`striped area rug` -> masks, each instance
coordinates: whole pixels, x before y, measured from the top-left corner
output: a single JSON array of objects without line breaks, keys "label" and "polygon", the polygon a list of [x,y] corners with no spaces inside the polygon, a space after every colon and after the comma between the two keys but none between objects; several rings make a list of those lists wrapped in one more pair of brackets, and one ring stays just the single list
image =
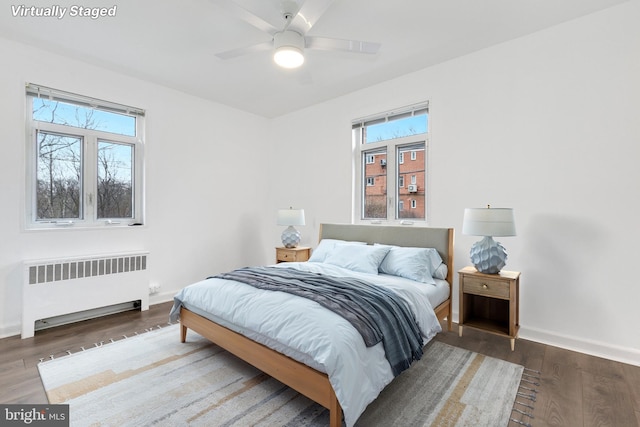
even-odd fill
[{"label": "striped area rug", "polygon": [[[38,367],[50,403],[66,403],[70,405],[71,426],[142,426],[146,425],[175,426],[328,426],[328,411],[245,363],[191,331],[185,344],[180,343],[177,324],[56,359],[40,363]],[[427,345],[422,359],[392,382],[368,408],[358,421],[358,426],[507,426],[523,370],[523,367],[437,342]]]}]

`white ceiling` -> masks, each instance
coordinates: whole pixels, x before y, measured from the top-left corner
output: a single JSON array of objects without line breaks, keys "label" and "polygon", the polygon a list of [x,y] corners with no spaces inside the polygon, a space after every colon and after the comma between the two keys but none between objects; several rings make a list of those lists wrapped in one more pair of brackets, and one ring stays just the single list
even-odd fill
[{"label": "white ceiling", "polygon": [[[116,17],[93,19],[66,16],[62,18],[14,17],[6,3],[0,14],[0,36],[35,46],[176,89],[266,117],[275,117],[405,74],[567,21],[629,0],[335,0],[307,35],[378,42],[382,45],[378,53],[372,56],[340,52],[306,50],[306,63],[298,70],[282,70],[273,63],[270,52],[265,51],[227,60],[216,58],[215,53],[271,40],[271,36],[240,20],[218,4],[222,0],[103,0],[67,1],[34,0],[25,4],[50,7],[53,3],[65,7],[78,3],[86,7],[118,5]],[[285,24],[281,14],[281,0],[234,0],[238,4],[279,29]]]}]

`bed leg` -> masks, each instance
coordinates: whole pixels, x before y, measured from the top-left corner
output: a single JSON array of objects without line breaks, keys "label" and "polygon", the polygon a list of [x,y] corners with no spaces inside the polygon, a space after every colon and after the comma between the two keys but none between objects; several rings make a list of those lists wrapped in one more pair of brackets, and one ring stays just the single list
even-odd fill
[{"label": "bed leg", "polygon": [[182,324],[180,324],[180,337],[181,343],[185,343],[186,341],[187,331],[187,327]]},{"label": "bed leg", "polygon": [[447,317],[447,325],[449,333],[451,330],[452,332],[452,317],[453,316],[449,315]]},{"label": "bed leg", "polygon": [[334,393],[332,393],[333,395],[330,403],[329,414],[330,427],[342,427],[342,411],[339,403]]}]

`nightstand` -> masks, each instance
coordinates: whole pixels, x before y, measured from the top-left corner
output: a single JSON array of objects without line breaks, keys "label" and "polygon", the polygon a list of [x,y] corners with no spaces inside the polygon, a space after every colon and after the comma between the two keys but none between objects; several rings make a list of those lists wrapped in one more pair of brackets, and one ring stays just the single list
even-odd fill
[{"label": "nightstand", "polygon": [[472,265],[459,270],[459,336],[462,336],[463,326],[468,326],[509,337],[511,341],[511,349],[513,352],[519,328],[519,284],[520,272],[502,271],[497,274],[487,274],[479,273]]},{"label": "nightstand", "polygon": [[292,248],[280,247],[276,247],[276,263],[285,262],[302,262],[306,261],[310,258],[311,252],[311,247],[298,247]]}]

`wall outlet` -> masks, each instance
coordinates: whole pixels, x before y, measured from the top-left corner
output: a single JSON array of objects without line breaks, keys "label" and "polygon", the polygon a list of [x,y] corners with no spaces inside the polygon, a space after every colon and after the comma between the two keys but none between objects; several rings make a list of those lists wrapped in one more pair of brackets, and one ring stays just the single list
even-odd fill
[{"label": "wall outlet", "polygon": [[149,294],[154,294],[159,292],[161,287],[158,283],[150,283],[149,286]]}]

